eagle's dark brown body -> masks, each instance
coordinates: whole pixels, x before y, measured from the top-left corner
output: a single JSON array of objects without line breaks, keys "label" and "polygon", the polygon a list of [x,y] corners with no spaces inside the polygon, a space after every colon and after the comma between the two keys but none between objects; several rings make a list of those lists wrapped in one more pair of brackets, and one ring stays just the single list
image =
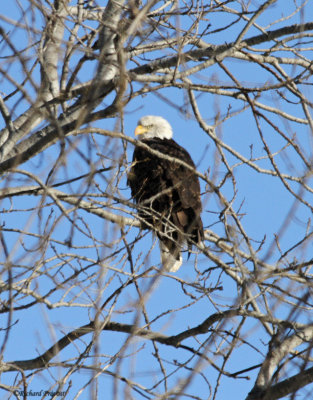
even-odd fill
[{"label": "eagle's dark brown body", "polygon": [[152,149],[162,153],[165,157],[158,157],[139,145],[135,147],[132,167],[128,177],[128,183],[131,189],[132,196],[139,206],[138,214],[142,221],[142,228],[155,229],[159,238],[176,258],[179,259],[182,242],[187,242],[190,249],[192,242],[200,243],[203,238],[203,227],[200,214],[202,209],[200,195],[200,187],[198,178],[194,171],[172,160],[165,159],[169,157],[180,160],[195,169],[195,166],[188,152],[171,139],[150,138],[141,141]]}]

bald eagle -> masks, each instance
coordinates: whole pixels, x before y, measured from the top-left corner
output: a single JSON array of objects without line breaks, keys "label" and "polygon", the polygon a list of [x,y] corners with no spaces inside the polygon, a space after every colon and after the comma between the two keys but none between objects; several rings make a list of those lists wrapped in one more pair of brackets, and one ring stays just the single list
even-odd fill
[{"label": "bald eagle", "polygon": [[[132,196],[138,205],[138,214],[141,220],[141,228],[146,229],[153,229],[159,238],[162,264],[167,271],[174,272],[178,270],[182,263],[181,250],[183,245],[187,243],[189,252],[193,243],[202,243],[203,237],[203,225],[200,217],[202,209],[200,195],[200,187],[198,177],[194,172],[196,168],[188,152],[172,139],[173,133],[170,125],[162,116],[143,116],[139,121],[134,134],[139,137],[139,144],[134,149],[132,166],[128,176],[128,184],[131,189]],[[151,152],[145,146],[141,146],[140,142],[150,147]],[[190,168],[178,162],[182,161],[192,168]],[[162,156],[157,155],[152,152],[158,151]]]}]

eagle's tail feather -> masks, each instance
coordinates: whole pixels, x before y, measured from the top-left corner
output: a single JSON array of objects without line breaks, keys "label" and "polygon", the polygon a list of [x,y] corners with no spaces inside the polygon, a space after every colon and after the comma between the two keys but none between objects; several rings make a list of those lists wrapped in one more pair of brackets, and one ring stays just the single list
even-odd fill
[{"label": "eagle's tail feather", "polygon": [[177,247],[171,250],[160,240],[161,261],[165,270],[169,272],[175,272],[181,267],[182,263],[182,257],[178,248]]}]

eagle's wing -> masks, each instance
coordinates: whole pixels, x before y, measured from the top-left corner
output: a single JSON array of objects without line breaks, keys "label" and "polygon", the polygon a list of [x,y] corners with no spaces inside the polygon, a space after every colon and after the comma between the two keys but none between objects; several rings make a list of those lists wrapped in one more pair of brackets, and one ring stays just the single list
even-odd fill
[{"label": "eagle's wing", "polygon": [[192,235],[192,240],[199,242],[203,239],[203,228],[201,218],[202,205],[200,195],[200,186],[198,177],[195,172],[196,168],[189,153],[184,148],[180,146],[173,140],[169,140],[166,146],[166,153],[164,148],[163,153],[171,157],[182,161],[190,166],[192,168],[189,168],[177,162],[167,160],[165,163],[164,176],[167,181],[167,186],[172,188],[172,195],[173,221],[177,226],[182,228],[184,232]]}]

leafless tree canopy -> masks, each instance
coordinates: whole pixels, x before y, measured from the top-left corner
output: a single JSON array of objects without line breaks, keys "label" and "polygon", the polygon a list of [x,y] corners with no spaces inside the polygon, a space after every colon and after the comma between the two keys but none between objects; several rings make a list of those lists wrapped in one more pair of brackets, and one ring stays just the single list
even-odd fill
[{"label": "leafless tree canopy", "polygon": [[[0,9],[0,96],[1,128],[0,140],[1,202],[0,260],[1,276],[1,392],[9,398],[172,399],[227,399],[232,395],[251,400],[288,398],[307,399],[312,397],[313,368],[311,355],[313,335],[312,312],[312,145],[313,21],[313,8],[310,0],[229,0],[221,1],[109,0],[105,2],[86,0],[10,0]],[[143,113],[151,115],[155,104],[163,104],[167,113],[171,112],[175,139],[189,143],[201,183],[206,248],[196,248],[177,275],[163,272],[154,234],[140,230],[137,212],[126,185],[134,142],[132,134],[135,122]]]}]

